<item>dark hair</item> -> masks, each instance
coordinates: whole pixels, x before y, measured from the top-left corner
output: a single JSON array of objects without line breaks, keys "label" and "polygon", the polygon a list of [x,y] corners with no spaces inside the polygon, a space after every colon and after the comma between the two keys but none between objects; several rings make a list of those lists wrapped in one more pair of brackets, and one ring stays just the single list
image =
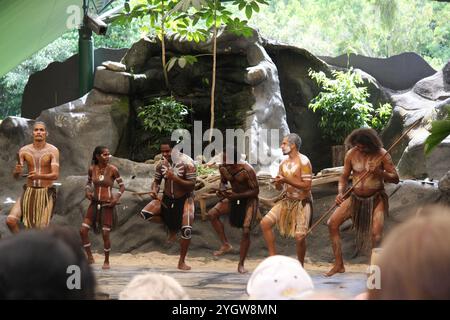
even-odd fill
[{"label": "dark hair", "polygon": [[[95,287],[94,277],[90,268],[83,268],[77,254],[71,245],[60,237],[56,237],[48,232],[37,230],[30,230],[0,241],[0,299],[19,299],[50,300],[61,299],[65,300],[80,299],[93,299]],[[76,273],[79,266],[80,287],[71,289],[69,284],[77,284],[75,277],[72,283],[70,277]]]},{"label": "dark hair", "polygon": [[98,164],[97,156],[101,155],[104,149],[109,149],[105,146],[96,146],[93,152],[92,159],[92,164]]},{"label": "dark hair", "polygon": [[352,131],[345,141],[345,144],[350,147],[355,147],[357,143],[363,145],[369,149],[369,153],[375,153],[380,150],[383,146],[382,142],[379,137],[377,133],[374,129],[370,128],[359,128],[361,129],[356,129]]},{"label": "dark hair", "polygon": [[81,287],[85,288],[86,298],[93,298],[95,295],[95,277],[89,264],[86,258],[82,245],[81,239],[78,233],[74,230],[70,228],[57,225],[52,225],[42,231],[44,231],[57,239],[61,240],[70,247],[76,256],[77,261],[77,265],[80,267],[80,271],[83,275],[81,283]]},{"label": "dark hair", "polygon": [[177,143],[177,141],[173,141],[170,137],[164,137],[160,139],[160,145],[170,145],[168,146],[172,149]]}]

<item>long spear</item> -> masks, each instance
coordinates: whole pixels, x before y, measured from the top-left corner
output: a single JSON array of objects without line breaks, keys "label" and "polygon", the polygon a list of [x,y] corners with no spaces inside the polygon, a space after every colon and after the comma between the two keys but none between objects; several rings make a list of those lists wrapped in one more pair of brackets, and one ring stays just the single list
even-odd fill
[{"label": "long spear", "polygon": [[[419,118],[412,124],[410,128],[403,133],[390,147],[383,156],[382,156],[375,161],[376,166],[380,165],[379,164],[390,151],[406,136],[415,126],[421,122],[422,118]],[[339,204],[335,204],[318,219],[311,227],[307,232],[304,237],[305,238],[326,218],[329,214],[339,206]],[[348,197],[355,187],[369,175],[370,171],[367,170],[347,191],[343,194],[342,198],[345,199]]]}]

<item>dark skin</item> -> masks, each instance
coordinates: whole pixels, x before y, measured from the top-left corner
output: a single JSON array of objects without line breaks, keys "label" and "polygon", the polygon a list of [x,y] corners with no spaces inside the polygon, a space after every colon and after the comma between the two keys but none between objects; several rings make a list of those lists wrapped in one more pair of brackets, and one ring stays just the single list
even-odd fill
[{"label": "dark skin", "polygon": [[[103,149],[101,154],[96,156],[98,163],[96,166],[100,170],[104,170],[108,165],[110,157],[110,153],[108,149]],[[121,195],[125,192],[125,187],[122,183],[120,186],[120,193],[114,194],[110,200],[103,206],[113,209],[117,204],[119,200]],[[105,249],[111,247],[110,235],[110,231],[104,230],[103,229],[102,234]],[[89,239],[88,235],[89,229],[82,225],[80,232],[81,238],[83,239],[83,243],[88,243]],[[110,269],[109,252],[105,250],[104,255],[105,253],[104,263],[101,269]],[[88,262],[91,264],[95,263],[90,247],[86,247],[85,250],[88,258]],[[86,189],[85,196],[90,201],[94,200],[94,190]],[[100,190],[96,190],[96,194],[104,199],[108,197],[106,188],[102,188],[102,194],[99,193]],[[87,218],[85,218],[83,222],[88,225],[92,225],[92,221]],[[92,176],[93,172],[93,169],[98,169],[92,166],[89,171],[89,175]],[[110,184],[114,184],[114,179],[108,183]],[[110,177],[105,177],[106,180],[110,180]]]},{"label": "dark skin", "polygon": [[[225,234],[224,226],[219,217],[230,213],[230,201],[234,201],[239,199],[252,198],[257,198],[259,193],[259,187],[257,183],[256,176],[253,168],[247,164],[232,163],[232,164],[224,164],[227,170],[225,171],[223,167],[220,168],[221,178],[219,189],[216,193],[219,198],[224,199],[208,212],[208,216],[214,229],[217,233],[222,243],[221,248],[213,253],[216,257],[222,255],[230,251],[232,247]],[[238,266],[238,273],[246,273],[247,271],[244,267],[244,262],[250,246],[250,229],[244,226],[240,244],[240,258]],[[227,172],[232,175],[245,168],[245,172],[238,174],[235,179],[231,180],[226,179]],[[225,190],[227,182],[230,182],[231,186],[231,190]],[[223,162],[227,163],[225,152],[224,154]]]},{"label": "dark skin", "polygon": [[[281,191],[283,184],[287,185],[286,190],[287,192],[292,191],[292,192],[300,190],[299,195],[291,198],[297,198],[301,200],[308,197],[311,189],[312,181],[310,180],[303,180],[301,176],[301,166],[311,167],[309,161],[299,153],[295,144],[290,144],[287,138],[284,138],[282,142],[281,147],[283,154],[290,157],[282,163],[282,166],[292,166],[293,168],[297,167],[291,176],[282,175],[280,171],[278,176],[273,179],[274,186]],[[269,256],[276,255],[275,241],[275,237],[273,233],[273,229],[274,223],[269,219],[263,219],[260,224],[262,229],[264,238],[269,252]],[[296,237],[296,249],[298,259],[303,266],[306,252],[306,241],[305,237]]]},{"label": "dark skin", "polygon": [[[390,156],[386,155],[378,166],[376,161],[386,154],[386,149],[380,148],[376,153],[370,153],[367,147],[357,143],[352,149],[348,151],[345,160],[343,173],[339,181],[338,190],[338,194],[335,201],[339,206],[331,216],[327,223],[329,229],[332,246],[335,258],[335,263],[331,270],[324,275],[329,277],[337,273],[344,273],[345,269],[342,256],[339,228],[344,222],[350,218],[351,213],[349,209],[351,198],[344,199],[343,195],[346,191],[348,182],[351,174],[353,177],[353,181],[356,181],[368,171],[371,173],[355,187],[353,192],[357,195],[363,197],[369,197],[376,193],[383,188],[385,182],[397,184],[399,180],[398,174]],[[381,241],[384,222],[384,204],[381,200],[374,210],[372,226],[372,248],[376,247]]]},{"label": "dark skin", "polygon": [[[173,172],[173,169],[168,169],[165,174],[164,194],[171,196],[171,182],[173,182],[173,197],[178,198],[184,196],[184,195],[193,191],[195,187],[195,181],[184,179]],[[161,201],[158,197],[159,190],[161,181],[154,180],[151,187],[150,195],[154,200],[145,206],[144,209],[153,213],[154,215],[151,222],[156,223],[162,223],[161,210]],[[185,259],[190,243],[191,239],[180,239],[180,258],[178,264],[178,269],[183,270],[189,270],[192,268],[185,263]],[[194,213],[194,203],[192,199],[187,199],[185,205],[184,204],[182,225],[185,226],[191,224],[194,218],[193,211]],[[166,144],[161,144],[160,149],[164,161],[168,163],[172,163],[171,153],[172,155],[172,148]],[[171,231],[169,234],[168,243],[172,243],[176,241],[176,232]]]}]

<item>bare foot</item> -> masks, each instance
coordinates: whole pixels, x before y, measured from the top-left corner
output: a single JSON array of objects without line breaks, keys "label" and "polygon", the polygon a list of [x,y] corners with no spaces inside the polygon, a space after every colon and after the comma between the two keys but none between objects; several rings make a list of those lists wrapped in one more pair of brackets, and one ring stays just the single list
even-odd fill
[{"label": "bare foot", "polygon": [[238,272],[242,274],[244,274],[248,272],[244,267],[243,265],[238,265]]},{"label": "bare foot", "polygon": [[184,262],[178,264],[178,269],[188,271],[186,270],[191,270],[191,267],[189,266]]},{"label": "bare foot", "polygon": [[107,270],[111,268],[110,267],[109,262],[104,262],[104,263],[102,267],[103,270]]},{"label": "bare foot", "polygon": [[328,272],[324,274],[324,276],[329,277],[330,277],[337,273],[344,273],[345,271],[345,269],[343,265],[334,265],[332,269]]},{"label": "bare foot", "polygon": [[222,245],[220,249],[216,251],[213,252],[213,255],[216,256],[220,256],[226,253],[231,251],[232,250],[232,246],[229,244],[225,244],[223,245]]}]

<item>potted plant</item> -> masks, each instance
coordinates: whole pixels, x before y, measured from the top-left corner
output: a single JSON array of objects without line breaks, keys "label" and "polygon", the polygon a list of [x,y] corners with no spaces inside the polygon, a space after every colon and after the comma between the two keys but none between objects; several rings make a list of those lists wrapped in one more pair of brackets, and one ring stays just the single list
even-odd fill
[{"label": "potted plant", "polygon": [[359,73],[355,73],[351,67],[347,72],[337,71],[332,71],[333,78],[328,78],[323,71],[317,72],[310,70],[309,73],[310,77],[321,87],[321,91],[311,102],[308,107],[313,111],[320,114],[319,126],[325,138],[330,140],[334,144],[332,147],[332,162],[333,167],[342,166],[346,150],[345,151],[344,140],[354,129],[364,127],[372,127],[378,131],[382,129],[389,119],[392,111],[392,107],[388,104],[380,105],[376,110],[368,100],[369,94],[366,87],[362,86],[363,81]]}]

